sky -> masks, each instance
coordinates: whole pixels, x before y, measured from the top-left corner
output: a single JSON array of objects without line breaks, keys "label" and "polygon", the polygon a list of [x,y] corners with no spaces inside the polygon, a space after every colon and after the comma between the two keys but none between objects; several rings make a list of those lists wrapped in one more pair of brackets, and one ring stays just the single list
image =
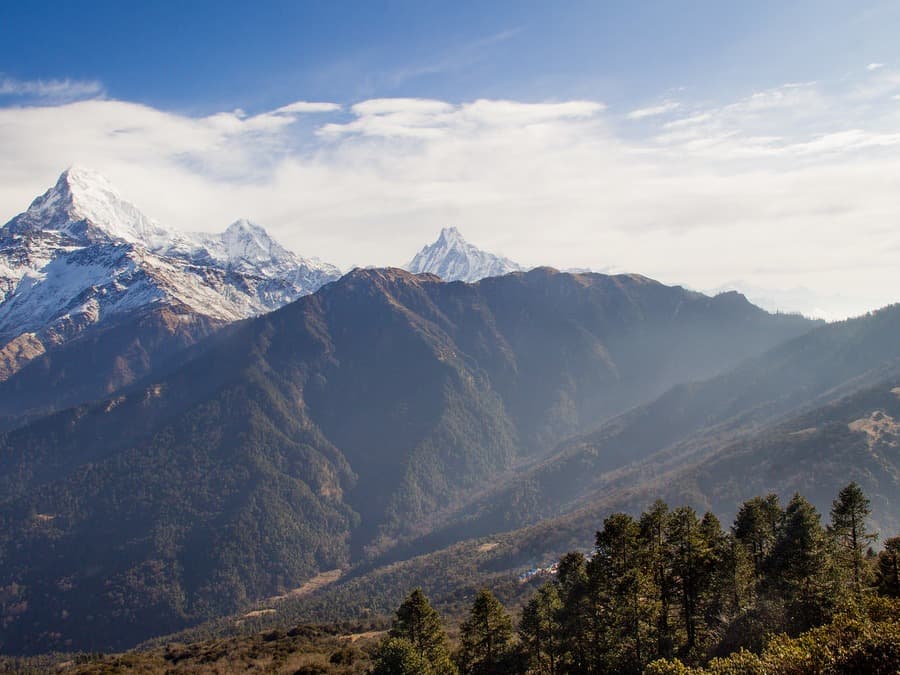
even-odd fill
[{"label": "sky", "polygon": [[94,2],[4,3],[0,10],[0,223],[13,217],[72,163],[100,171],[148,215],[184,230],[219,231],[241,216],[253,219],[295,251],[341,265],[403,265],[444,226],[456,225],[471,242],[526,264],[635,273],[708,291],[735,287],[765,306],[837,319],[899,301],[900,205],[900,2],[530,2],[202,2]]}]

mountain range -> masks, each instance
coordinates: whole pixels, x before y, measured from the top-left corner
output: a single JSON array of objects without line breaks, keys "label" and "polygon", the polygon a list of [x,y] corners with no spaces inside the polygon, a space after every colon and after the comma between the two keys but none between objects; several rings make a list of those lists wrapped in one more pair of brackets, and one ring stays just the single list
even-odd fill
[{"label": "mountain range", "polygon": [[[144,215],[100,174],[77,165],[63,172],[54,186],[36,198],[25,211],[0,228],[0,429],[22,420],[109,395],[170,360],[177,353],[229,323],[276,309],[342,276],[339,268],[316,258],[303,258],[276,243],[261,226],[241,218],[220,234],[188,233],[163,225]],[[447,280],[475,280],[520,269],[515,263],[471,246],[455,228],[447,228],[409,264],[410,271],[435,273]]]},{"label": "mountain range", "polygon": [[[712,298],[637,276],[572,275],[541,268],[466,284],[398,270],[357,270],[274,312],[224,328],[199,345],[178,366],[155,372],[109,399],[47,416],[0,436],[0,552],[5,562],[0,586],[17,588],[27,610],[6,618],[4,650],[31,651],[71,647],[123,646],[142,638],[240,608],[245,602],[290,590],[316,574],[385,553],[403,541],[428,533],[433,519],[570,434],[585,431],[685,380],[708,377],[814,326],[802,317],[769,315],[735,294]],[[60,621],[62,615],[92,620]]]},{"label": "mountain range", "polygon": [[[246,220],[238,220],[219,235],[188,234],[166,227],[149,218],[122,197],[100,174],[75,166],[62,174],[56,184],[0,230],[0,420],[47,411],[107,395],[161,364],[183,348],[228,323],[275,309],[340,277],[340,271],[333,265],[295,255],[272,240],[263,228]],[[61,362],[88,366],[68,375],[53,364]]]},{"label": "mountain range", "polygon": [[744,500],[774,491],[785,502],[797,492],[809,495],[819,513],[828,514],[836,491],[854,480],[871,500],[872,514],[868,525],[886,539],[900,530],[900,348],[895,336],[900,325],[900,306],[891,306],[865,317],[817,327],[708,380],[677,385],[655,399],[612,418],[593,431],[568,438],[541,458],[504,475],[457,507],[437,515],[432,530],[376,558],[351,567],[341,578],[306,596],[254,604],[260,618],[251,622],[217,621],[177,636],[180,641],[211,634],[253,633],[302,621],[338,621],[388,613],[403,599],[406,589],[420,587],[448,612],[458,612],[480,587],[491,586],[510,606],[527,600],[535,585],[523,583],[526,571],[547,567],[566,552],[585,549],[609,514],[623,511],[636,516],[659,499],[732,518]]},{"label": "mountain range", "polygon": [[[586,539],[612,510],[638,512],[659,496],[730,516],[743,499],[768,490],[805,493],[823,510],[844,481],[857,480],[872,497],[875,523],[890,531],[900,527],[900,345],[900,306],[833,324],[764,311],[736,292],[707,295],[632,274],[566,273],[542,266],[530,270],[470,245],[455,228],[446,228],[403,269],[359,269],[343,274],[334,266],[289,252],[251,222],[240,219],[218,235],[182,233],[145,217],[99,175],[76,166],[0,232],[0,652],[19,654],[64,650],[110,650],[257,607],[269,621],[348,619],[393,608],[409,585],[422,585],[440,602],[453,602],[486,577],[513,580],[522,568],[545,562]],[[341,580],[295,598],[291,591],[339,570]]]}]

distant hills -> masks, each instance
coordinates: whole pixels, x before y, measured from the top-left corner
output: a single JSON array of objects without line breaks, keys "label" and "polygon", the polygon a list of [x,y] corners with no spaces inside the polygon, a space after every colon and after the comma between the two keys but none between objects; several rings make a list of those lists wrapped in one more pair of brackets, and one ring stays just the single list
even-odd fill
[{"label": "distant hills", "polygon": [[[487,584],[511,600],[529,592],[516,578],[527,569],[549,564],[571,549],[583,550],[608,515],[619,510],[638,514],[658,499],[686,505],[730,519],[744,500],[773,490],[786,502],[797,490],[808,494],[821,513],[828,514],[835,490],[855,480],[873,502],[870,525],[885,539],[900,532],[900,345],[895,338],[900,324],[900,306],[892,306],[864,317],[819,327],[709,380],[677,386],[653,401],[611,419],[592,432],[567,439],[545,458],[508,475],[461,507],[444,514],[431,532],[376,559],[356,566],[339,581],[310,596],[262,606],[272,611],[253,625],[257,629],[304,620],[339,620],[386,612],[402,600],[404,589],[421,587],[444,608],[453,609]],[[204,626],[205,631],[234,632],[234,625],[221,622]]]},{"label": "distant hills", "polygon": [[[895,337],[900,329],[900,306],[892,306],[862,318],[826,325],[798,337],[707,381],[679,384],[651,402],[636,407],[589,432],[568,438],[540,463],[451,517],[452,531],[472,536],[513,528],[613,499],[622,507],[643,508],[658,495],[731,517],[740,502],[762,491],[777,490],[788,496],[794,491],[804,491],[826,511],[834,494],[852,476],[882,505],[878,517],[887,528],[900,530],[900,512],[893,497],[900,494],[900,450],[890,444],[851,459],[844,451],[865,446],[866,435],[847,426],[854,420],[873,416],[883,409],[872,403],[866,410],[850,403],[859,392],[873,391],[886,400],[884,410],[893,409],[891,392],[900,378],[900,346]],[[782,456],[773,472],[763,454],[777,438]],[[803,443],[813,453],[795,461],[786,460]],[[836,437],[847,444],[842,450],[832,445]],[[868,393],[861,400],[874,400]]]},{"label": "distant hills", "polygon": [[637,276],[572,275],[542,268],[464,284],[398,270],[357,270],[280,310],[221,329],[167,366],[124,388],[107,400],[41,418],[0,437],[0,554],[4,561],[0,587],[17,589],[7,606],[2,651],[32,652],[66,648],[95,649],[117,647],[236,609],[256,599],[284,592],[318,573],[370,558],[429,531],[435,520],[525,461],[540,456],[569,434],[585,431],[681,382],[709,377],[815,326],[801,317],[769,315],[735,294],[712,298]]}]

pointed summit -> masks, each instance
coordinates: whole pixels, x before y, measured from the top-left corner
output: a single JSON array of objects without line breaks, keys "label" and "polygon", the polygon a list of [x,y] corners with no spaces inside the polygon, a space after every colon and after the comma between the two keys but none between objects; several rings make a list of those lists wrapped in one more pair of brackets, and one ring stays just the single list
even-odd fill
[{"label": "pointed summit", "polygon": [[465,240],[459,231],[456,227],[445,227],[441,231],[437,242],[441,243],[450,244],[460,242],[465,243]]},{"label": "pointed summit", "polygon": [[253,263],[281,259],[290,255],[288,251],[274,241],[263,227],[246,219],[242,218],[231,224],[221,236],[225,254],[229,260],[243,260]]},{"label": "pointed summit", "polygon": [[432,273],[447,281],[458,281],[473,282],[486,277],[499,276],[523,269],[521,265],[507,258],[481,250],[465,240],[456,227],[444,227],[437,240],[432,244],[424,247],[407,266],[408,270],[414,273]]},{"label": "pointed summit", "polygon": [[196,319],[198,328],[239,319],[273,310],[340,277],[340,270],[324,262],[300,257],[276,243],[262,228],[246,220],[238,221],[221,234],[189,234],[166,228],[138,211],[100,173],[75,165],[62,173],[52,188],[32,201],[28,209],[0,228],[0,381],[23,367],[29,360],[78,336],[96,325],[108,325],[161,307]]},{"label": "pointed summit", "polygon": [[153,249],[160,248],[179,236],[176,232],[163,228],[160,224],[144,215],[132,204],[123,198],[107,179],[98,172],[76,165],[65,170],[52,188],[34,200],[26,211],[15,218],[3,228],[12,235],[39,232],[58,233],[67,243],[79,245],[116,242],[138,244]]},{"label": "pointed summit", "polygon": [[[265,302],[268,309],[274,309],[302,295],[314,292],[323,285],[340,277],[341,273],[337,267],[313,257],[302,257],[278,243],[262,226],[245,218],[232,222],[221,234],[196,234],[192,236],[197,248],[186,253],[193,262],[208,264],[262,280],[286,282],[291,292],[280,291],[272,295],[264,289],[260,291],[266,297]],[[185,255],[184,251],[175,251],[176,255]]]}]

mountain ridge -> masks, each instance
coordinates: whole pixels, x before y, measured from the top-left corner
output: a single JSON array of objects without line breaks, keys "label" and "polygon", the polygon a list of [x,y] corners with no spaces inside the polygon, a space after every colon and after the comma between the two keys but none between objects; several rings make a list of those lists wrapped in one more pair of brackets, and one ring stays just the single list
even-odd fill
[{"label": "mountain ridge", "polygon": [[[808,320],[770,315],[750,306],[717,300],[635,276],[573,275],[545,268],[464,284],[394,269],[356,270],[279,310],[223,328],[193,349],[194,355],[154,378],[152,374],[102,402],[55,413],[0,436],[0,553],[8,562],[0,586],[22,588],[29,610],[9,624],[4,650],[33,651],[62,646],[57,637],[91,649],[98,633],[117,646],[236,609],[255,599],[281,593],[320,573],[389,549],[427,525],[430,516],[488,482],[516,460],[541,452],[543,445],[611,416],[691,373],[714,372],[813,326]],[[61,611],[104,623],[57,622]],[[61,593],[52,580],[71,579],[71,592]],[[126,607],[117,604],[118,593],[135,594]]]},{"label": "mountain ridge", "polygon": [[[722,445],[735,444],[759,431],[832,404],[900,370],[900,349],[893,337],[900,328],[900,304],[857,318],[818,327],[707,381],[681,383],[658,398],[619,415],[590,432],[568,438],[540,463],[512,478],[453,517],[455,521],[447,535],[458,530],[484,535],[504,528],[565,514],[606,498],[612,490],[663,478],[684,465],[707,461]],[[528,495],[531,511],[510,509]],[[717,510],[728,514],[726,506],[719,502]],[[893,523],[900,526],[900,514],[895,514]]]},{"label": "mountain ridge", "polygon": [[[803,488],[820,513],[828,513],[836,492],[851,480],[858,483],[870,499],[873,510],[869,522],[873,530],[890,533],[900,528],[900,512],[894,498],[900,488],[900,357],[896,356],[875,367],[853,373],[838,386],[826,385],[809,404],[754,426],[735,427],[727,420],[715,428],[675,441],[696,448],[669,446],[633,465],[608,472],[582,460],[577,473],[559,476],[560,486],[577,497],[576,475],[598,478],[595,492],[566,511],[546,511],[541,517],[524,522],[510,521],[493,529],[479,529],[476,522],[461,520],[459,536],[442,542],[435,539],[354,567],[334,583],[304,597],[257,605],[269,611],[251,624],[256,631],[304,620],[330,621],[360,617],[371,611],[387,613],[402,600],[405,589],[421,587],[435,602],[446,607],[458,607],[461,597],[469,597],[488,582],[514,598],[529,592],[520,574],[536,567],[546,567],[568,551],[583,549],[611,513],[625,512],[636,516],[658,499],[731,518],[746,499],[773,491],[785,502]],[[871,341],[863,333],[874,327],[886,346],[895,334],[890,322],[900,316],[900,307],[874,313],[878,326],[861,326],[865,319],[843,321],[845,343]],[[232,621],[220,621],[178,637],[204,635],[209,628],[219,634],[238,634],[243,628]],[[532,507],[541,490],[533,485],[531,491],[521,491],[519,501],[504,505],[507,510]],[[821,345],[836,336],[796,339]],[[741,411],[752,419],[752,407]],[[621,419],[610,424],[623,428]],[[840,349],[841,338],[832,343]],[[566,444],[583,442],[576,438]]]},{"label": "mountain ridge", "polygon": [[[107,364],[101,372],[85,374],[96,386],[86,388],[60,374],[56,383],[84,393],[85,399],[57,398],[48,390],[46,399],[27,409],[13,398],[0,404],[0,420],[49,409],[51,399],[76,404],[109,394],[108,385],[130,371],[132,381],[172,354],[173,348],[187,346],[225,324],[275,309],[341,276],[337,267],[312,258],[303,258],[276,243],[263,228],[242,218],[217,235],[194,235],[167,228],[143,214],[99,174],[78,166],[65,170],[54,185],[0,229],[0,381],[12,378],[31,362],[56,351],[77,338],[115,325],[120,334],[124,324],[142,325],[155,337],[136,354],[121,353],[122,366],[113,365],[103,353],[85,354],[82,349],[80,357]],[[149,314],[158,316],[157,328],[149,327]],[[179,330],[172,330],[172,316],[180,316]],[[62,358],[44,359],[44,367],[51,362],[64,365]],[[169,339],[161,339],[159,329],[170,331]],[[131,344],[138,344],[142,336],[132,335]],[[18,391],[25,391],[29,385],[18,383]]]},{"label": "mountain ridge", "polygon": [[[134,205],[124,199],[103,176],[78,166],[65,170],[55,185],[33,201],[29,208],[0,228],[0,269],[3,273],[3,307],[37,287],[50,286],[60,299],[55,305],[62,306],[96,283],[113,282],[119,291],[124,284],[116,278],[115,263],[126,255],[152,281],[157,293],[151,298],[134,300],[136,305],[165,300],[180,303],[219,319],[234,320],[276,308],[340,276],[338,268],[314,259],[301,258],[278,244],[261,227],[245,219],[237,220],[219,235],[192,235],[165,227],[143,215]],[[86,271],[87,279],[60,278],[63,268],[83,269],[94,263],[107,267],[106,275],[92,276]],[[17,324],[0,310],[0,335],[11,335]],[[209,286],[221,298],[212,303],[209,297],[195,297]],[[22,299],[33,308],[36,302]]]}]

